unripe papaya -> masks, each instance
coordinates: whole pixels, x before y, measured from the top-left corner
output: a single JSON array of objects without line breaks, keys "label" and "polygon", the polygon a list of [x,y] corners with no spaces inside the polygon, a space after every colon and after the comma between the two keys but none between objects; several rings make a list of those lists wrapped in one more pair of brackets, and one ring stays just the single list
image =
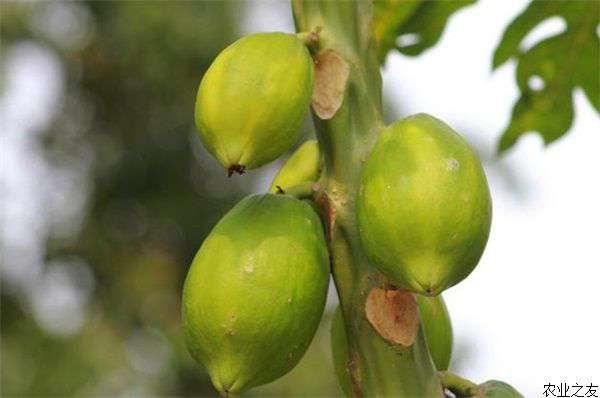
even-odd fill
[{"label": "unripe papaya", "polygon": [[205,365],[214,386],[222,395],[237,394],[249,388],[275,380],[293,368],[304,354],[315,333],[324,309],[328,286],[329,272],[327,250],[319,218],[309,205],[288,195],[265,194],[246,197],[224,216],[207,237],[193,261],[184,285],[182,314],[187,345],[192,356]]},{"label": "unripe papaya", "polygon": [[420,295],[416,295],[420,316],[429,350],[434,363],[438,371],[443,371],[448,369],[451,358],[453,341],[453,335],[451,321],[444,300],[441,295],[433,297],[429,297]]},{"label": "unripe papaya", "polygon": [[496,380],[490,380],[486,382],[479,385],[480,389],[480,393],[475,397],[480,398],[524,398],[518,391],[508,384],[504,382]]},{"label": "unripe papaya", "polygon": [[420,294],[433,296],[463,280],[476,266],[482,254],[488,238],[491,221],[491,200],[486,178],[480,160],[464,139],[443,122],[425,114],[419,114],[404,119],[386,128],[376,142],[363,167],[357,201],[357,218],[360,237],[368,258],[392,283]]},{"label": "unripe papaya", "polygon": [[246,169],[251,169],[264,165],[285,153],[298,140],[298,132],[311,100],[313,81],[313,64],[311,56],[303,42],[292,34],[274,32],[249,35],[233,43],[219,54],[207,71],[202,80],[197,95],[195,110],[195,121],[205,147],[231,173],[235,171],[242,173]]},{"label": "unripe papaya", "polygon": [[320,174],[320,154],[318,142],[315,140],[308,140],[297,149],[284,164],[278,172],[271,184],[269,191],[275,193],[279,191],[279,188],[284,191],[288,188],[305,183],[316,182]]}]

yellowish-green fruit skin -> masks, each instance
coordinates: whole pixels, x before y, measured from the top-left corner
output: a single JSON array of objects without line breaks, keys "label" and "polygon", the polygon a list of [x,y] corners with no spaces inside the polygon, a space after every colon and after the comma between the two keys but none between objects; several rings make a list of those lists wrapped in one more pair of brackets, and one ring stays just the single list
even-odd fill
[{"label": "yellowish-green fruit skin", "polygon": [[476,266],[482,254],[488,238],[491,221],[491,200],[486,178],[480,160],[462,137],[440,120],[425,114],[418,114],[402,120],[386,128],[378,139],[363,167],[357,202],[357,218],[361,240],[367,255],[372,263],[395,284],[421,294],[433,296],[463,280]]},{"label": "yellowish-green fruit skin", "polygon": [[295,35],[276,32],[249,35],[233,43],[219,54],[203,77],[197,95],[195,110],[195,121],[205,147],[226,168],[239,165],[251,169],[264,165],[285,153],[298,140],[298,132],[311,100],[313,81],[313,65],[311,56],[304,44]]},{"label": "yellowish-green fruit skin", "polygon": [[327,294],[329,274],[327,251],[320,220],[311,207],[299,200],[286,195],[265,194],[246,197],[224,216],[207,237],[193,261],[185,282],[183,296],[183,321],[187,344],[191,355],[205,366],[215,387],[224,395],[241,392],[249,388],[275,380],[293,368],[303,355],[314,335],[322,315]]},{"label": "yellowish-green fruit skin", "polygon": [[438,371],[444,371],[448,369],[451,359],[453,340],[453,335],[450,317],[442,295],[431,297],[416,295],[420,315],[428,347],[434,363]]},{"label": "yellowish-green fruit skin", "polygon": [[300,184],[314,182],[318,180],[320,173],[320,154],[318,142],[315,140],[308,140],[297,149],[284,164],[275,177],[269,189],[270,192],[274,193],[278,192],[278,187],[285,191],[286,189]]}]

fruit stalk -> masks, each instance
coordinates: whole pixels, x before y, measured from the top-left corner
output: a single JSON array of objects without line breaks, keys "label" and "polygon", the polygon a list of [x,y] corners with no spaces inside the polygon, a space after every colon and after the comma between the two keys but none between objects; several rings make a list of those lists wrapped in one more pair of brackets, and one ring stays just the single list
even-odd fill
[{"label": "fruit stalk", "polygon": [[455,374],[445,371],[440,373],[440,378],[444,387],[453,392],[456,396],[461,397],[472,397],[477,395],[480,390],[479,386],[474,383]]},{"label": "fruit stalk", "polygon": [[383,127],[381,92],[381,77],[378,64],[374,54],[370,34],[372,7],[371,1],[339,1],[293,0],[292,4],[297,32],[319,32],[319,42],[315,47],[317,52],[334,51],[349,64],[350,71],[342,105],[331,119],[323,120],[313,111],[313,118],[320,147],[323,153],[323,168],[315,199],[325,219],[332,271],[340,302],[347,339],[348,360],[346,366],[351,396],[443,397],[442,388],[420,327],[414,343],[406,347],[386,341],[371,325],[365,314],[365,304],[371,289],[389,286],[388,282],[367,260],[360,242],[355,212],[355,200],[359,185],[361,167]]}]

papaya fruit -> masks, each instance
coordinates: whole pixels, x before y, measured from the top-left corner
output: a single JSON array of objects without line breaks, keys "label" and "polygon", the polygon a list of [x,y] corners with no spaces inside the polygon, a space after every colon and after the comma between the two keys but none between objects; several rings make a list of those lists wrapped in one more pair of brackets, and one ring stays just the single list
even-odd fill
[{"label": "papaya fruit", "polygon": [[484,398],[524,398],[518,391],[508,384],[504,382],[496,380],[490,380],[478,385],[455,374],[444,371],[440,371],[439,374],[440,380],[445,389],[451,392],[452,396],[461,397]]},{"label": "papaya fruit", "polygon": [[357,199],[356,210],[359,233],[367,257],[393,284],[420,294],[434,296],[464,279],[476,266],[486,245],[490,229],[492,212],[490,192],[480,160],[464,139],[443,122],[427,114],[418,114],[404,119],[384,129],[363,165]]},{"label": "papaya fruit", "polygon": [[276,32],[249,35],[233,43],[217,56],[203,77],[198,90],[195,107],[195,122],[206,149],[231,173],[259,167],[281,156],[297,141],[300,126],[311,101],[313,82],[313,63],[310,53],[304,44],[296,35]]},{"label": "papaya fruit", "polygon": [[318,180],[320,173],[320,154],[318,142],[315,140],[308,140],[297,149],[284,164],[278,172],[272,182],[269,191],[275,193],[300,184],[314,182]]},{"label": "papaya fruit", "polygon": [[504,382],[496,380],[490,380],[486,382],[479,385],[480,391],[476,398],[525,398],[517,390],[508,384]]},{"label": "papaya fruit", "polygon": [[205,366],[216,389],[223,395],[237,394],[250,388],[275,380],[293,368],[304,354],[316,331],[323,312],[328,288],[329,272],[327,249],[320,220],[312,208],[302,201],[287,195],[264,194],[246,197],[230,210],[217,224],[206,238],[194,259],[184,283],[182,315],[187,346],[193,358]]},{"label": "papaya fruit", "polygon": [[420,295],[416,295],[420,316],[429,350],[434,363],[438,371],[443,371],[448,369],[451,359],[453,340],[453,335],[451,321],[444,300],[442,296],[429,297]]}]

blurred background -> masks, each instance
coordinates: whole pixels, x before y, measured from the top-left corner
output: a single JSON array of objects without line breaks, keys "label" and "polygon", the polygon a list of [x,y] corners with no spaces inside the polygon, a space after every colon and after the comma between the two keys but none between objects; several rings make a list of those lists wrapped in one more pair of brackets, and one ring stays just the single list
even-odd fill
[{"label": "blurred background", "polygon": [[[203,148],[193,126],[193,103],[201,75],[219,51],[242,35],[257,31],[294,30],[287,1],[214,2],[202,1],[141,2],[1,2],[0,83],[0,283],[1,291],[0,390],[3,396],[215,396],[205,372],[186,353],[180,328],[180,297],[183,280],[193,255],[210,229],[233,204],[248,193],[265,191],[280,162],[231,180]],[[541,396],[544,383],[598,383],[598,307],[600,198],[600,120],[581,92],[575,91],[575,121],[570,133],[546,149],[537,134],[524,137],[507,155],[496,157],[495,148],[518,95],[512,62],[491,74],[491,57],[504,28],[528,3],[523,0],[504,2],[484,0],[453,15],[439,44],[415,59],[392,53],[384,69],[384,91],[388,121],[423,110],[441,118],[467,137],[483,158],[494,198],[494,221],[489,245],[480,265],[468,279],[445,294],[455,329],[455,351],[451,369],[478,382],[497,377],[511,383],[527,396]],[[329,354],[329,320],[336,298],[332,287],[325,317],[318,335],[300,365],[282,379],[247,394],[259,396],[340,396]],[[525,39],[529,46],[562,28],[551,20]],[[308,119],[303,134],[312,135]]]}]

